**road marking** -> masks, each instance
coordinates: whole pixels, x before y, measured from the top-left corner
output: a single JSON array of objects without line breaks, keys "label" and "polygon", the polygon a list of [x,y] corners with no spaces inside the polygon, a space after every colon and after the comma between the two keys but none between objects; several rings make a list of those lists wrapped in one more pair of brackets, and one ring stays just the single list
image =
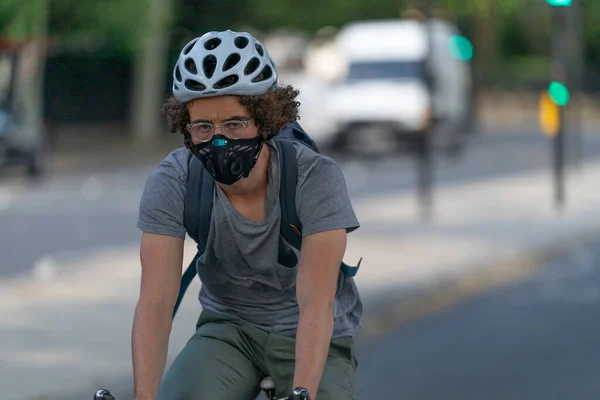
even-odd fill
[{"label": "road marking", "polygon": [[359,189],[365,186],[369,178],[370,172],[366,166],[361,163],[357,162],[347,162],[342,168],[343,173],[346,179],[349,190],[353,190]]},{"label": "road marking", "polygon": [[83,181],[81,187],[81,194],[83,198],[90,202],[97,201],[101,197],[104,192],[104,186],[101,180],[94,176],[87,176]]},{"label": "road marking", "polygon": [[38,281],[46,281],[55,279],[58,274],[56,264],[55,258],[51,255],[46,255],[36,261],[33,266],[31,270],[31,274],[34,279]]},{"label": "road marking", "polygon": [[14,196],[11,190],[7,188],[0,188],[0,211],[4,211],[8,210],[11,206],[13,202]]}]

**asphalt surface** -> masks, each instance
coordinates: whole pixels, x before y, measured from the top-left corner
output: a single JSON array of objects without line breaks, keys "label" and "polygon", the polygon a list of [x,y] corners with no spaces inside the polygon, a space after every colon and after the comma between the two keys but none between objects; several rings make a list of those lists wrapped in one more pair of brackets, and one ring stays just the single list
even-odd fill
[{"label": "asphalt surface", "polygon": [[495,399],[534,400],[590,400],[600,398],[600,381],[598,375],[600,361],[600,237],[596,243],[574,249],[569,256],[555,261],[539,269],[537,273],[503,288],[489,292],[471,301],[397,329],[383,336],[361,343],[358,347],[359,370],[356,387],[358,400],[391,398],[409,400]]},{"label": "asphalt surface", "polygon": [[[135,226],[139,202],[145,179],[153,165],[143,164],[124,168],[110,163],[101,169],[73,171],[67,175],[53,176],[45,181],[33,183],[0,173],[0,277],[7,277],[30,272],[49,261],[81,255],[96,249],[139,243],[140,233]],[[551,149],[548,139],[536,131],[518,133],[494,133],[473,137],[464,154],[458,159],[437,156],[434,162],[434,179],[436,187],[477,181],[542,169],[549,169],[551,165]],[[390,192],[407,191],[415,193],[417,178],[415,158],[405,154],[369,159],[357,159],[333,155],[343,168],[352,199]],[[600,136],[585,137],[584,160],[600,159]]]},{"label": "asphalt surface", "polygon": [[[600,305],[600,236],[595,243],[583,244],[574,243],[569,254],[539,267],[534,273],[519,280],[479,295],[454,306],[398,327],[385,334],[357,341],[358,369],[356,387],[356,400],[392,399],[415,400],[572,400],[594,400],[600,398],[600,380],[598,376],[600,361],[600,321],[598,312]],[[122,400],[132,397],[132,382],[127,380],[109,385]],[[68,397],[73,400],[91,397],[89,392]]]}]

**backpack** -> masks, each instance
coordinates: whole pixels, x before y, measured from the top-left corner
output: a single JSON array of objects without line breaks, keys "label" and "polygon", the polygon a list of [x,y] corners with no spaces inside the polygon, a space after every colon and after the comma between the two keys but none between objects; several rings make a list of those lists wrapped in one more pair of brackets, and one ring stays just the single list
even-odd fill
[{"label": "backpack", "polygon": [[[178,298],[173,313],[174,318],[186,291],[192,281],[197,274],[196,263],[205,250],[211,222],[214,188],[214,181],[197,157],[193,157],[190,166],[188,177],[184,211],[184,225],[188,234],[197,244],[198,251],[182,277]],[[295,201],[296,197],[297,171],[296,149],[293,142],[295,141],[307,146],[318,153],[319,151],[315,143],[305,132],[296,121],[286,125],[272,140],[278,150],[281,166],[279,195],[281,211],[280,235],[292,246],[300,250],[302,243],[302,226],[298,216]],[[342,262],[340,271],[345,275],[351,277],[355,276],[360,266],[361,258],[357,266],[350,266]]]}]

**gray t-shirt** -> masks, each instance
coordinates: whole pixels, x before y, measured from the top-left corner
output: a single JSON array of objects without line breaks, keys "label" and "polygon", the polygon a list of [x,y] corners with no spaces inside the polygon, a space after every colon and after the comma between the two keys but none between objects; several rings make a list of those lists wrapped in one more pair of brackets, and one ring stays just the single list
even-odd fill
[{"label": "gray t-shirt", "polygon": [[[196,265],[202,284],[199,300],[203,309],[227,315],[249,323],[267,332],[295,337],[299,317],[296,295],[296,275],[299,252],[285,241],[280,234],[279,176],[280,166],[276,147],[271,142],[267,142],[271,149],[264,221],[256,222],[245,218],[235,209],[219,186],[215,185],[211,224],[205,252]],[[296,202],[298,216],[302,224],[303,237],[322,231],[345,228],[349,233],[360,226],[348,196],[344,177],[340,168],[333,160],[315,152],[301,144],[295,144],[297,149],[298,175]],[[193,156],[189,150],[182,147],[169,154],[148,176],[140,204],[138,228],[145,232],[185,238],[186,233],[184,222],[184,205],[188,171]],[[354,280],[340,273],[334,309],[334,337],[353,335],[360,329],[362,317],[362,303]],[[295,263],[283,265],[278,262],[286,257],[296,259]]]}]

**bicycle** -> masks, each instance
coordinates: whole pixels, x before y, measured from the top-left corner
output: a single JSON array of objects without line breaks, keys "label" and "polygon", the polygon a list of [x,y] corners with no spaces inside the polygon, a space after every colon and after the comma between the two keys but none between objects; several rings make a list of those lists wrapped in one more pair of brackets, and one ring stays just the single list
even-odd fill
[{"label": "bicycle", "polygon": [[[261,382],[260,386],[262,390],[266,396],[268,400],[310,400],[310,396],[308,394],[304,389],[299,391],[295,390],[292,394],[282,398],[277,399],[275,395],[275,386],[273,381],[271,377],[265,377]],[[94,400],[117,400],[108,390],[104,389],[99,389],[94,396]]]}]

